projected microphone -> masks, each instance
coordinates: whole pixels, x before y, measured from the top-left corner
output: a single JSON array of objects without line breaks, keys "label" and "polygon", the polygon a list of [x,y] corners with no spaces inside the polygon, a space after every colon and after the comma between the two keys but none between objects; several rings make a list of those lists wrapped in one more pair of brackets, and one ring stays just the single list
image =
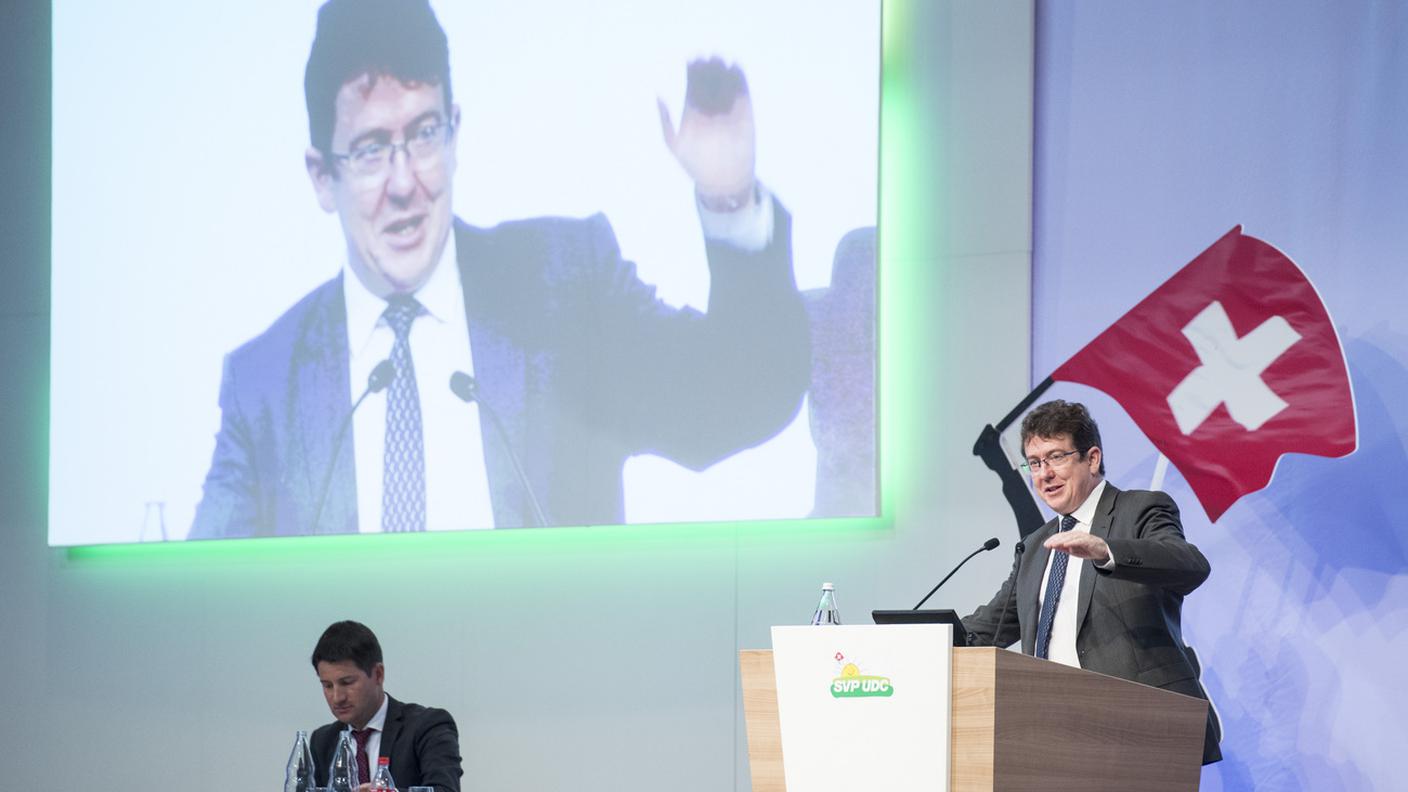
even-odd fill
[{"label": "projected microphone", "polygon": [[467,404],[478,403],[494,428],[507,451],[508,457],[517,479],[526,496],[537,526],[545,527],[549,524],[511,443],[507,431],[494,410],[486,403],[479,398],[477,381],[467,373],[460,371],[455,371],[450,378],[450,388],[455,395]]},{"label": "projected microphone", "polygon": [[[1001,631],[1005,623],[1005,619],[1010,605],[1011,600],[1015,598],[1015,592],[1009,592],[1007,597],[1004,600],[1003,608],[994,635],[994,646],[1001,640]],[[1025,541],[1019,541],[1015,546],[1013,567],[1013,571],[1009,578],[1012,582],[1012,585],[1015,589],[1016,581],[1016,570],[1020,562],[1023,553],[1025,549]]]},{"label": "projected microphone", "polygon": [[1000,541],[995,537],[989,539],[977,550],[971,553],[966,557],[956,566],[917,604],[911,610],[918,610],[930,597],[969,560],[973,557],[982,552],[992,550],[1000,545]]},{"label": "projected microphone", "polygon": [[328,493],[332,474],[336,464],[339,452],[352,418],[358,408],[368,395],[378,393],[387,388],[395,376],[396,370],[391,360],[386,359],[378,363],[369,374],[367,384],[362,393],[355,401],[342,422],[333,445],[322,487],[317,509],[310,533],[316,533],[318,528]]}]

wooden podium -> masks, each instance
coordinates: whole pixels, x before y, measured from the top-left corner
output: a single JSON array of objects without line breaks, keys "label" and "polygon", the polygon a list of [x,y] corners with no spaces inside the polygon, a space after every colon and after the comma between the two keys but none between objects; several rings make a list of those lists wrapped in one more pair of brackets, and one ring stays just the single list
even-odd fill
[{"label": "wooden podium", "polygon": [[[1017,790],[1143,792],[1182,791],[1198,789],[1208,704],[1202,700],[1004,650],[992,648],[954,648],[952,660],[952,687],[950,788],[953,792]],[[741,679],[753,792],[786,792],[772,651],[746,650],[740,652]]]}]

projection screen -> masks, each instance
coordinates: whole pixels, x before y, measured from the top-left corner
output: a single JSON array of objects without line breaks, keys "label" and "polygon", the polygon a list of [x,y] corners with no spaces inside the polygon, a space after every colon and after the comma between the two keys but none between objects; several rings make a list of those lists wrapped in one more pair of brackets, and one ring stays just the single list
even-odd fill
[{"label": "projection screen", "polygon": [[[142,0],[125,4],[55,3],[53,15],[53,168],[49,543],[56,546],[289,535],[869,516],[876,514],[875,299],[880,41],[880,3],[837,0],[432,3],[337,0],[320,16],[321,3],[265,0],[231,5]],[[437,67],[435,31],[441,30],[449,67]]]}]

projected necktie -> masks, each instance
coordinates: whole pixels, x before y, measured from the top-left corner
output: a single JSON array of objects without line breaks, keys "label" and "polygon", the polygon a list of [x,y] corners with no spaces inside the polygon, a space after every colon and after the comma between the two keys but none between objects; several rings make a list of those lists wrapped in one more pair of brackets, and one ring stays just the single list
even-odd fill
[{"label": "projected necktie", "polygon": [[384,532],[425,531],[425,475],[421,412],[409,342],[409,334],[413,321],[425,311],[418,302],[409,296],[398,296],[391,299],[384,316],[396,336],[390,358],[395,367],[395,376],[388,388],[383,473],[382,528]]},{"label": "projected necktie", "polygon": [[[1052,550],[1054,554],[1039,618],[1035,652],[1036,657],[1047,658],[1054,615],[1059,602],[1069,559],[1069,553]],[[1071,530],[1076,523],[1076,519],[1068,515],[1062,517],[1059,528],[1060,533]]]}]

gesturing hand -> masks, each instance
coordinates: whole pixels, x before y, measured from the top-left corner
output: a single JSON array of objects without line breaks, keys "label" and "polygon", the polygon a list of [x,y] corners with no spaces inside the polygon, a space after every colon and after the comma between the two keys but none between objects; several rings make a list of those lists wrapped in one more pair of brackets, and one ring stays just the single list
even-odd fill
[{"label": "gesturing hand", "polygon": [[664,99],[657,101],[665,144],[695,183],[696,192],[705,208],[717,211],[733,211],[749,205],[754,198],[756,141],[753,112],[746,79],[741,69],[716,57],[689,63],[685,103],[677,131]]},{"label": "gesturing hand", "polygon": [[1049,537],[1044,543],[1045,548],[1069,553],[1073,557],[1095,561],[1098,565],[1105,563],[1112,557],[1108,546],[1104,539],[1082,531],[1065,531]]}]

